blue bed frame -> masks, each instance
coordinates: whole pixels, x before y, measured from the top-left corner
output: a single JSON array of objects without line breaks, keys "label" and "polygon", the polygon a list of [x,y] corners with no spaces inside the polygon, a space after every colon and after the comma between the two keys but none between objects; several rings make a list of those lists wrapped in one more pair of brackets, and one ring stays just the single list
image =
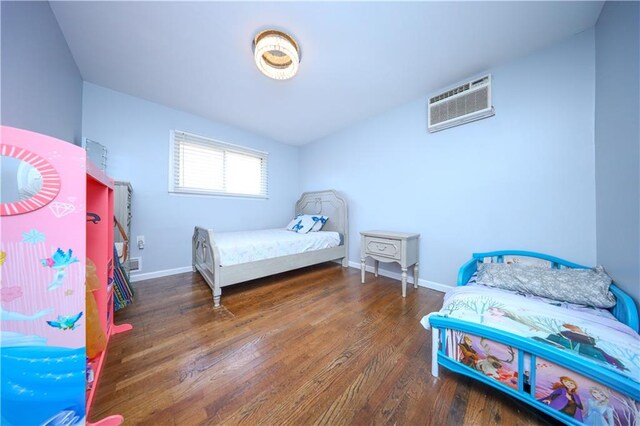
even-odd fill
[{"label": "blue bed frame", "polygon": [[[621,393],[635,400],[640,400],[640,385],[630,379],[598,365],[582,359],[560,349],[509,333],[479,324],[451,318],[432,316],[428,319],[432,329],[433,347],[432,374],[438,377],[438,364],[452,371],[466,375],[485,383],[534,407],[567,424],[582,425],[577,420],[535,399],[535,387],[536,358],[540,357],[589,378]],[[446,355],[446,330],[464,332],[489,339],[512,347],[518,351],[518,390],[513,389],[453,359]],[[565,260],[541,253],[516,250],[504,250],[484,253],[474,253],[472,259],[465,263],[459,270],[457,286],[465,286],[483,259],[491,257],[494,262],[502,262],[505,256],[522,256],[550,261],[553,268],[589,268]],[[611,285],[610,289],[617,299],[616,305],[610,310],[615,317],[638,333],[639,327],[638,311],[632,298],[615,285]],[[531,373],[529,378],[531,391],[525,391],[524,372],[527,368]],[[524,366],[524,354],[530,354],[531,366]]]}]

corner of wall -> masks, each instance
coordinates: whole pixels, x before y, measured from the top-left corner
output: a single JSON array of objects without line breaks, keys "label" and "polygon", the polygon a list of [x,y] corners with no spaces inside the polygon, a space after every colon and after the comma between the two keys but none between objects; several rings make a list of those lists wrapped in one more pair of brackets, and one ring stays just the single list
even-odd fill
[{"label": "corner of wall", "polygon": [[2,81],[1,97],[2,109],[2,124],[48,135],[77,145],[81,144],[82,102],[82,77],[65,38],[49,3],[40,1],[30,2],[1,2],[1,17],[2,47],[1,51]]},{"label": "corner of wall", "polygon": [[596,192],[596,242],[598,263],[603,264],[616,283],[639,303],[640,299],[640,125],[638,121],[640,114],[640,28],[640,3],[613,1],[605,3],[595,27],[596,62],[594,139]]}]

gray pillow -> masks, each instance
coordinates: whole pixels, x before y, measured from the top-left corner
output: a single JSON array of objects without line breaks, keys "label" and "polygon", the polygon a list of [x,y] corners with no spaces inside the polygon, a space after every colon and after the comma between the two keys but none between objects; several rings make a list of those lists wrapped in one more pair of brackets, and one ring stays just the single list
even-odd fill
[{"label": "gray pillow", "polygon": [[616,304],[616,297],[608,290],[612,280],[605,272],[601,265],[591,269],[553,269],[519,264],[488,263],[480,265],[476,283],[498,288],[521,292],[566,302],[602,308],[610,308]]}]

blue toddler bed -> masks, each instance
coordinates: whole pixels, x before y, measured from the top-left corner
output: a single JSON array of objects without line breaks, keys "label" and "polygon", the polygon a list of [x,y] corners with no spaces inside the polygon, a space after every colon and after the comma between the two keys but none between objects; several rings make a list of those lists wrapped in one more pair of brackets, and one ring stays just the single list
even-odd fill
[{"label": "blue toddler bed", "polygon": [[[640,337],[638,333],[638,311],[632,298],[612,283],[609,290],[615,297],[615,305],[607,310],[546,299],[508,290],[476,284],[479,265],[484,271],[489,263],[505,264],[515,262],[534,262],[532,268],[547,268],[584,270],[589,268],[544,254],[521,251],[499,251],[473,254],[473,258],[460,268],[457,287],[447,292],[442,309],[423,318],[422,323],[427,329],[431,327],[433,353],[432,374],[437,377],[440,365],[488,384],[568,424],[609,425],[640,425]],[[564,271],[569,274],[584,273],[577,271]]]}]

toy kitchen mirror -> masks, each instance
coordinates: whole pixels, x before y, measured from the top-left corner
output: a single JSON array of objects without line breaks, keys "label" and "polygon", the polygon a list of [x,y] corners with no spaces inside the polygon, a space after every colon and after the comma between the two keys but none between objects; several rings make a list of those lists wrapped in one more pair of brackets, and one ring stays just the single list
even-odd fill
[{"label": "toy kitchen mirror", "polygon": [[27,213],[46,206],[56,197],[60,189],[60,178],[54,167],[45,159],[25,149],[3,144],[0,151],[0,216],[7,216]]}]

